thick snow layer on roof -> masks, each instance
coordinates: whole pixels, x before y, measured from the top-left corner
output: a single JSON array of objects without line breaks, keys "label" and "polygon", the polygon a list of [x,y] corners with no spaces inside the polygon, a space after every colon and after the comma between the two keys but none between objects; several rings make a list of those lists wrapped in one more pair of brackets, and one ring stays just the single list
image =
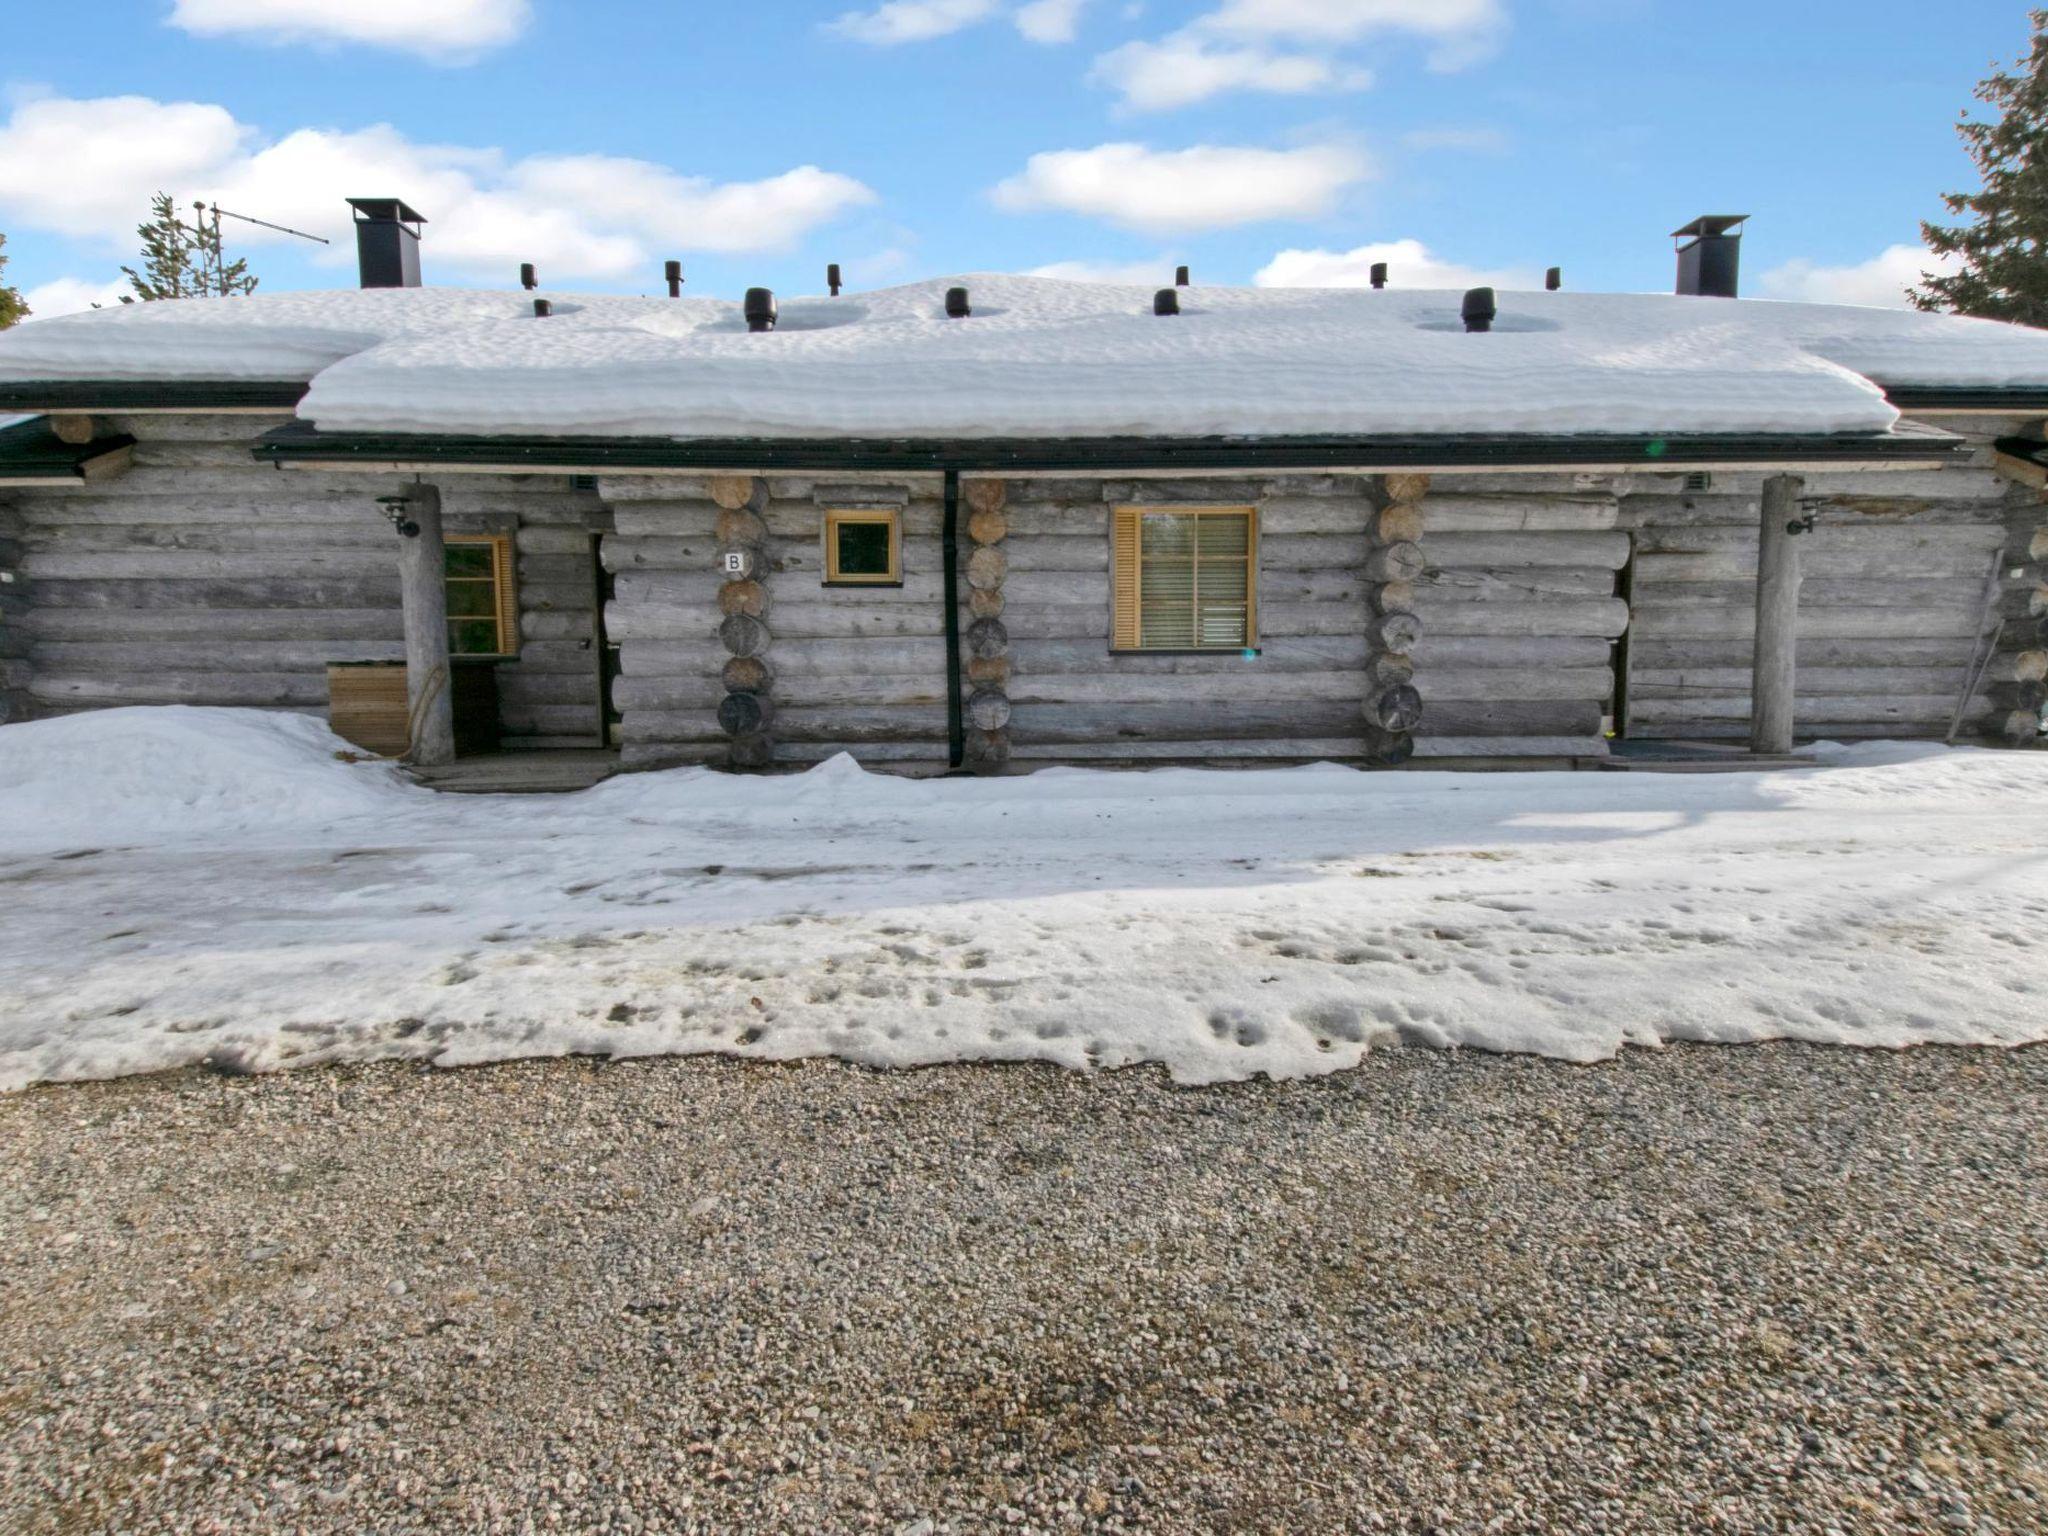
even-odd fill
[{"label": "thick snow layer on roof", "polygon": [[[842,297],[784,300],[777,331],[751,335],[735,301],[555,296],[553,316],[535,318],[528,294],[435,289],[291,294],[142,305],[30,323],[0,337],[0,380],[310,379],[300,414],[324,430],[655,437],[1010,437],[1883,432],[1897,419],[1878,386],[2048,387],[2048,332],[1895,310],[1644,295],[1505,292],[1491,333],[1464,332],[1458,291],[1185,288],[1179,316],[1154,317],[1151,289],[979,274]],[[956,283],[970,287],[973,316],[947,319],[943,292]]]}]

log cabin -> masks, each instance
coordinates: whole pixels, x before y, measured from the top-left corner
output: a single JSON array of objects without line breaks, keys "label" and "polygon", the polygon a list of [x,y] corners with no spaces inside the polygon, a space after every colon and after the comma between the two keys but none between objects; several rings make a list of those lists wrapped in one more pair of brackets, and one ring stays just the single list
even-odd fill
[{"label": "log cabin", "polygon": [[421,216],[396,198],[355,201],[361,288],[166,302],[30,322],[1,336],[0,523],[0,722],[117,705],[189,703],[327,712],[344,736],[427,767],[483,751],[598,750],[625,766],[799,767],[838,753],[899,773],[1016,771],[1046,764],[1591,764],[1883,736],[2039,746],[2048,687],[2048,333],[1956,317],[1736,298],[1737,219],[1711,218],[1681,230],[1678,292],[1662,295],[1372,289],[1129,288],[978,274],[818,298],[685,299],[674,262],[665,299],[420,287]]}]

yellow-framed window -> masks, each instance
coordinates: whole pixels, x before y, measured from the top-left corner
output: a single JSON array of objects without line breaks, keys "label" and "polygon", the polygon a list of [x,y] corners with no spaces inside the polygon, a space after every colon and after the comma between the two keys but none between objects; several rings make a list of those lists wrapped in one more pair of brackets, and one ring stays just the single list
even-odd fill
[{"label": "yellow-framed window", "polygon": [[826,510],[824,532],[824,580],[826,585],[901,585],[901,516],[895,508],[851,508]]},{"label": "yellow-framed window", "polygon": [[445,541],[445,585],[450,651],[455,656],[512,656],[519,650],[519,621],[515,579],[514,538],[509,534],[448,534]]},{"label": "yellow-framed window", "polygon": [[1121,651],[1240,651],[1257,645],[1257,511],[1249,507],[1174,507],[1122,506],[1113,510],[1113,649]]}]

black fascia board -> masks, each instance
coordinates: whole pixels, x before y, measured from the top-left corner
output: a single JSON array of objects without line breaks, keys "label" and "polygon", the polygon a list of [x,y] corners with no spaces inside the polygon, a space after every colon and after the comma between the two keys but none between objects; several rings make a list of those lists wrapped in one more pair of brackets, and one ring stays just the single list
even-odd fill
[{"label": "black fascia board", "polygon": [[1946,458],[1967,452],[1964,442],[1887,435],[1461,436],[1382,438],[1345,437],[1020,439],[780,439],[550,438],[388,433],[324,433],[298,421],[269,433],[251,450],[258,460],[275,464],[418,463],[518,471],[529,466],[585,472],[748,467],[797,471],[939,472],[949,468],[987,472],[1308,470],[1338,468],[1387,469],[1428,466],[1556,466],[1631,464],[1652,471],[1702,464],[1813,462]]},{"label": "black fascia board", "polygon": [[112,412],[140,410],[204,412],[222,410],[274,409],[288,413],[295,408],[309,387],[303,381],[89,381],[63,380],[0,382],[0,412],[68,413],[101,411]]},{"label": "black fascia board", "polygon": [[1886,387],[1886,399],[1897,409],[1907,412],[1914,410],[1976,411],[1991,414],[2048,414],[2048,387],[2034,386],[2000,387],[1899,386]]}]

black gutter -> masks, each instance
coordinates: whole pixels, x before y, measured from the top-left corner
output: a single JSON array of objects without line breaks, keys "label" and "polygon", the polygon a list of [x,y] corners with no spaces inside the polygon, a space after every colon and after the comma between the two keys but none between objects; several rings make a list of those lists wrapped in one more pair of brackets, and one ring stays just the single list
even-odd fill
[{"label": "black gutter", "polygon": [[587,472],[681,469],[872,471],[905,473],[1090,471],[1108,475],[1141,470],[1203,472],[1501,466],[1556,468],[1623,463],[1654,471],[1700,465],[1854,462],[1960,457],[1969,451],[1964,442],[1887,434],[1855,435],[1524,436],[1179,438],[1019,439],[783,439],[551,438],[381,433],[323,433],[297,421],[268,434],[252,449],[257,460],[277,464],[398,463]]},{"label": "black gutter", "polygon": [[0,382],[0,412],[72,413],[117,412],[139,410],[200,412],[226,410],[273,409],[290,414],[309,388],[304,381],[54,381]]},{"label": "black gutter", "polygon": [[2000,388],[1912,386],[1886,388],[1886,398],[1900,411],[1925,410],[1974,411],[1990,414],[2048,414],[2048,390],[2037,386]]},{"label": "black gutter", "polygon": [[946,658],[948,671],[947,692],[949,769],[958,770],[964,763],[964,720],[960,656],[961,644],[958,604],[958,548],[959,470],[947,467],[943,480],[943,498],[942,547]]}]

